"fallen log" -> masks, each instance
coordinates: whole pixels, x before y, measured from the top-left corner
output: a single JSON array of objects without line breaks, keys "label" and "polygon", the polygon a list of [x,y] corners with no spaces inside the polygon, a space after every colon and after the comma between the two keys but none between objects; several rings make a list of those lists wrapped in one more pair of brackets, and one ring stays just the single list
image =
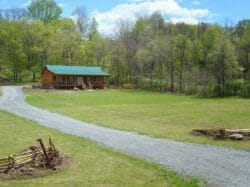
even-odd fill
[{"label": "fallen log", "polygon": [[216,129],[195,129],[192,131],[193,135],[198,135],[198,136],[202,135],[214,137],[212,138],[216,139],[225,139],[240,140],[249,139],[250,137],[250,129],[235,129],[237,130],[231,129],[218,128]]},{"label": "fallen log", "polygon": [[246,136],[250,136],[250,129],[239,129],[237,130],[225,129],[226,133],[231,134],[240,134]]}]

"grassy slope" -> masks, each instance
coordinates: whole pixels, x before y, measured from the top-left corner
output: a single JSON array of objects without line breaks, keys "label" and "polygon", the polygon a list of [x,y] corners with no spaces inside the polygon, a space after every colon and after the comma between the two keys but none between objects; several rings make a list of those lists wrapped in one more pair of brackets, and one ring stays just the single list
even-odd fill
[{"label": "grassy slope", "polygon": [[169,138],[182,141],[201,143],[206,143],[218,145],[234,147],[244,149],[250,149],[250,141],[246,142],[220,141],[215,141],[206,137],[194,137],[189,133],[195,128],[210,128],[214,127],[237,128],[250,128],[250,118],[249,114],[250,108],[250,100],[233,98],[203,98],[188,96],[183,96],[169,95],[152,92],[128,90],[110,90],[106,91],[80,92],[67,91],[45,92],[27,92],[28,96],[27,101],[33,105],[51,110],[71,117],[103,126],[118,129],[132,131],[157,137],[164,138]]},{"label": "grassy slope", "polygon": [[159,166],[146,161],[141,160],[115,152],[98,144],[85,139],[63,134],[54,130],[43,127],[25,119],[0,111],[0,157],[4,157],[13,153],[17,153],[27,147],[34,144],[37,138],[43,138],[44,140],[51,136],[53,137],[56,146],[65,153],[71,156],[74,160],[74,164],[70,169],[53,174],[45,177],[34,179],[25,179],[4,181],[0,181],[0,186],[101,186],[181,186],[198,186],[199,181],[195,179],[184,179],[172,172]]}]

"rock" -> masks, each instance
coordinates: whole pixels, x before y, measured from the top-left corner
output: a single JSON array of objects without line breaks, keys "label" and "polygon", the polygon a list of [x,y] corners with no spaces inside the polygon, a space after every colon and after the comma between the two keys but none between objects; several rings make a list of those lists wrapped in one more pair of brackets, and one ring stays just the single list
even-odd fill
[{"label": "rock", "polygon": [[81,90],[79,88],[75,87],[74,86],[73,90]]},{"label": "rock", "polygon": [[197,136],[201,136],[205,134],[202,133],[194,130],[190,133],[192,133],[192,135]]},{"label": "rock", "polygon": [[245,137],[243,135],[239,134],[234,134],[230,135],[227,137],[233,140],[241,140]]},{"label": "rock", "polygon": [[23,89],[28,90],[29,90],[33,89],[33,85],[32,87],[30,86],[24,86]]}]

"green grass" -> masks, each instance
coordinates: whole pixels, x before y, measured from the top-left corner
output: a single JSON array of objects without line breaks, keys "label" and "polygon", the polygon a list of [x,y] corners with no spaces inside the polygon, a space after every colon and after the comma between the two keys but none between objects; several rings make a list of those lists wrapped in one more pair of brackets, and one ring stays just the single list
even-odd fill
[{"label": "green grass", "polygon": [[211,138],[205,137],[199,137],[191,135],[192,129],[199,128],[212,128],[219,127],[236,129],[241,128],[250,128],[250,100],[237,98],[204,98],[192,96],[185,96],[165,94],[153,92],[134,90],[98,90],[100,91],[86,92],[64,91],[46,92],[32,91],[28,92],[27,102],[33,105],[63,114],[81,120],[89,122],[106,127],[135,132],[161,138],[168,138],[176,140],[206,144],[211,144],[231,147],[243,149],[250,149],[250,141],[237,142],[231,141],[216,141]]},{"label": "green grass", "polygon": [[42,138],[46,141],[50,135],[52,137],[57,148],[74,159],[73,165],[67,170],[54,173],[44,177],[33,179],[25,179],[0,181],[0,186],[82,186],[184,186],[197,186],[202,183],[198,179],[180,177],[175,173],[155,164],[116,152],[111,149],[83,138],[76,137],[64,134],[54,130],[43,127],[25,119],[0,111],[0,149],[0,158],[5,157],[11,154],[16,153],[36,143],[36,138]]}]

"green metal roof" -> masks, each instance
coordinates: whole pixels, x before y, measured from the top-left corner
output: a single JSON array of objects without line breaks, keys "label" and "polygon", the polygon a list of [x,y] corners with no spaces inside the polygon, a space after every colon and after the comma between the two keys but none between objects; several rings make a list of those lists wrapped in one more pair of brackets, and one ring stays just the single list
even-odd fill
[{"label": "green metal roof", "polygon": [[79,66],[68,66],[50,65],[46,65],[47,69],[53,73],[55,74],[62,75],[78,75],[101,76],[109,76],[109,74],[105,72],[100,68],[102,67],[97,67]]}]

